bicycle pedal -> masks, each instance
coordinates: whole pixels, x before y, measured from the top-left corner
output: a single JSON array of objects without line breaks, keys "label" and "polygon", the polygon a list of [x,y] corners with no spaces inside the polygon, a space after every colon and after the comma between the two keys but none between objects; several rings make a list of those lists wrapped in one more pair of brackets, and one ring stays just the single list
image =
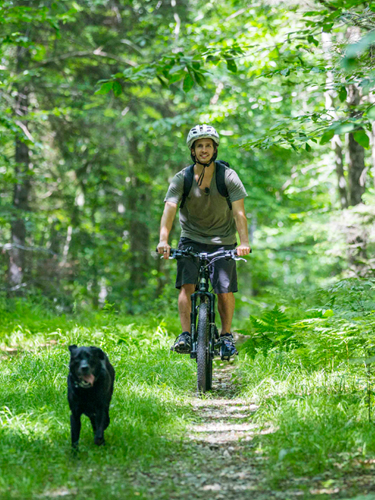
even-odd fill
[{"label": "bicycle pedal", "polygon": [[180,354],[190,354],[190,348],[184,348],[177,346],[178,347],[173,346],[169,349],[173,352]]}]

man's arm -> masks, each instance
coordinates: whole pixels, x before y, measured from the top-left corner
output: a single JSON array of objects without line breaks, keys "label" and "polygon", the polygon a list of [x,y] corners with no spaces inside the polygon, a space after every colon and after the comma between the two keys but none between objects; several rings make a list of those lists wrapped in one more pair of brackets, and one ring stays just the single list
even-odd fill
[{"label": "man's arm", "polygon": [[250,253],[250,248],[248,234],[248,228],[246,214],[244,204],[244,198],[236,201],[232,202],[232,208],[237,230],[239,234],[240,240],[240,244],[237,248],[237,254],[240,256],[246,255]]},{"label": "man's arm", "polygon": [[170,246],[168,243],[169,235],[172,228],[177,209],[177,204],[172,202],[166,201],[161,221],[160,230],[160,239],[159,243],[157,247],[158,253],[163,255],[165,259],[168,259],[170,254]]}]

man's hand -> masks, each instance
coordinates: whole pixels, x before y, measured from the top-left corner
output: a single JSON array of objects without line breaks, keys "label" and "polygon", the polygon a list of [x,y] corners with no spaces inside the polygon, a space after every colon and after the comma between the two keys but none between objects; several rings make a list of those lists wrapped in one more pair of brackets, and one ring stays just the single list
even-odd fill
[{"label": "man's hand", "polygon": [[240,244],[236,249],[237,251],[237,255],[240,256],[244,256],[249,254],[250,252],[250,245],[248,244]]},{"label": "man's hand", "polygon": [[159,254],[163,255],[164,259],[168,259],[170,255],[170,250],[171,248],[168,242],[162,241],[160,241],[157,247],[157,250]]}]

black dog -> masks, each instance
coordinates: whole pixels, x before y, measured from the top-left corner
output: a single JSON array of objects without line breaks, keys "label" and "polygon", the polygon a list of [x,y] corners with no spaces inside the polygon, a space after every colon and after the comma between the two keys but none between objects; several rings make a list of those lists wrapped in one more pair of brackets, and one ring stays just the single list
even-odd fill
[{"label": "black dog", "polygon": [[69,348],[71,354],[70,363],[70,371],[68,377],[68,399],[71,412],[71,441],[73,447],[77,447],[79,439],[81,426],[81,415],[84,414],[90,418],[95,437],[94,442],[98,445],[104,444],[104,431],[108,426],[110,421],[109,414],[109,407],[112,395],[115,376],[115,372],[106,354],[99,347],[78,347],[72,344]]}]

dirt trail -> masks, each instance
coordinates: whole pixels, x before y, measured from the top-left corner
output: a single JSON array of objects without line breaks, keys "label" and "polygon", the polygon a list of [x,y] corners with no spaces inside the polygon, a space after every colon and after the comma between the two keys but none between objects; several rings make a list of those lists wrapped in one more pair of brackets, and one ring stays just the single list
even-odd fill
[{"label": "dirt trail", "polygon": [[212,392],[205,396],[191,398],[194,418],[181,444],[181,451],[157,467],[148,468],[147,472],[138,470],[131,474],[131,484],[139,491],[134,494],[148,500],[180,499],[231,500],[260,500],[279,499],[286,500],[319,498],[319,500],[336,499],[375,500],[375,495],[358,496],[358,490],[363,493],[373,490],[373,472],[365,474],[353,471],[349,476],[332,479],[332,472],[324,472],[321,476],[310,479],[306,477],[290,479],[274,489],[267,479],[267,460],[258,449],[259,436],[276,431],[270,426],[261,427],[254,422],[254,415],[258,408],[253,402],[236,397],[237,387],[232,378],[235,366],[231,363],[215,362],[213,386]]},{"label": "dirt trail", "polygon": [[[203,467],[199,475],[202,479],[200,487],[196,492],[195,498],[235,499],[248,498],[269,498],[273,495],[267,488],[262,476],[259,465],[262,458],[254,449],[253,440],[255,434],[269,432],[270,430],[261,430],[252,420],[252,416],[257,409],[257,405],[236,397],[236,387],[231,380],[234,368],[233,364],[220,363],[215,371],[212,395],[212,399],[196,398],[193,402],[193,408],[197,417],[197,423],[190,427],[189,437],[196,446],[202,448],[211,458]],[[210,472],[214,463],[214,474]]]},{"label": "dirt trail", "polygon": [[260,500],[281,497],[275,492],[271,491],[262,473],[262,456],[257,454],[253,442],[254,434],[272,432],[271,428],[261,429],[251,421],[257,405],[236,397],[236,388],[231,379],[235,365],[226,363],[216,363],[214,370],[213,391],[206,397],[197,397],[191,400],[195,416],[194,423],[190,425],[188,434],[182,445],[182,452],[162,467],[152,469],[146,474],[138,474],[133,485],[148,486],[145,498],[156,499],[172,498],[185,499],[223,499],[230,500],[253,499]]}]

